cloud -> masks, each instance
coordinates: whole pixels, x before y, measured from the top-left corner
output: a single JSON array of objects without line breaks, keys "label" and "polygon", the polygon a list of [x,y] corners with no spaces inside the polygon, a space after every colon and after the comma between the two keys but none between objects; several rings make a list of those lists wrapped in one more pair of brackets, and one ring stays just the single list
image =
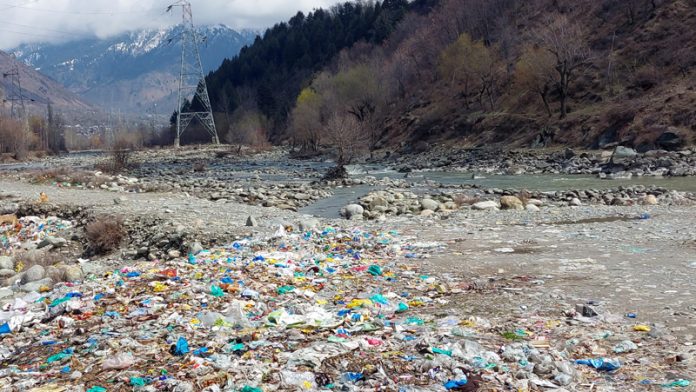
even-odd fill
[{"label": "cloud", "polygon": [[[181,21],[181,8],[175,8],[169,13],[165,12],[166,7],[176,0],[0,0],[0,49],[9,49],[23,43],[48,42],[64,42],[89,36],[106,37],[137,29],[162,27],[176,24]],[[338,0],[190,0],[193,6],[194,24],[224,24],[237,29],[250,28],[264,28],[287,19],[299,11],[308,12],[319,7],[328,8]]]}]

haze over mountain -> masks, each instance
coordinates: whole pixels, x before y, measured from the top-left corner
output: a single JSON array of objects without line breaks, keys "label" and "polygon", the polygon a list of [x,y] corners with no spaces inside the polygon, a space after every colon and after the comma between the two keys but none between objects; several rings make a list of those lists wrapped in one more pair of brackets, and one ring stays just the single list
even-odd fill
[{"label": "haze over mountain", "polygon": [[[179,70],[181,25],[169,28],[140,30],[123,34],[107,39],[89,38],[58,44],[28,44],[19,46],[12,51],[21,61],[54,79],[82,98],[109,111],[122,111],[128,113],[156,112],[162,114],[170,114],[175,107]],[[205,72],[216,69],[224,58],[234,57],[242,47],[253,42],[257,32],[249,30],[238,32],[224,25],[199,27],[201,59]]]},{"label": "haze over mountain", "polygon": [[3,76],[14,71],[16,65],[19,72],[23,96],[28,112],[44,112],[49,101],[57,109],[68,112],[75,111],[94,111],[94,107],[66,89],[59,83],[14,59],[7,53],[0,51],[0,72],[4,73],[0,80],[0,97],[8,102],[0,102],[3,112],[9,114],[11,105],[9,100],[17,96],[18,92],[13,86],[10,75]]}]

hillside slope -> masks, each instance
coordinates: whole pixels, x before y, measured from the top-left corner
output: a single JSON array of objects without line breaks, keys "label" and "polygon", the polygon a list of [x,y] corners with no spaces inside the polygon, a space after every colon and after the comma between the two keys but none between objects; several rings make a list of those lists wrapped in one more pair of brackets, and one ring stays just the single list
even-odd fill
[{"label": "hillside slope", "polygon": [[[441,142],[475,146],[533,147],[567,145],[589,148],[606,148],[621,144],[645,150],[656,148],[678,148],[693,141],[696,130],[694,71],[696,64],[696,0],[435,0],[411,2],[385,1],[355,12],[353,5],[343,5],[328,12],[319,10],[307,17],[300,15],[269,30],[263,37],[208,77],[213,94],[213,105],[221,111],[235,111],[241,119],[255,118],[254,129],[263,129],[275,141],[287,140],[305,147],[331,143],[331,125],[351,120],[369,133],[371,150],[402,145],[409,150],[419,142]],[[397,10],[392,18],[383,18],[385,10]],[[333,21],[325,29],[318,20]],[[236,113],[226,113],[233,121]]]},{"label": "hillside slope", "polygon": [[[7,53],[0,51],[0,70],[3,74],[13,72],[16,64],[18,67],[22,91],[28,111],[44,113],[49,102],[57,109],[64,112],[86,112],[96,110],[93,106],[83,100],[75,94],[67,90],[59,83],[45,75],[27,66],[15,59]],[[11,77],[0,77],[0,94],[4,101],[17,96],[18,92],[13,89]],[[2,102],[3,110],[9,114],[10,106],[10,102]]]}]

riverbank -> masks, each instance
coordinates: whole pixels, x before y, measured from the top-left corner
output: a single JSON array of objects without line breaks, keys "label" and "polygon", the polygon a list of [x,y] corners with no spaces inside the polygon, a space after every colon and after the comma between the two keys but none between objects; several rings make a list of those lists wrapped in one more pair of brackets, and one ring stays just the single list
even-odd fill
[{"label": "riverbank", "polygon": [[[0,214],[16,215],[20,227],[3,225],[3,277],[0,302],[9,332],[0,334],[1,388],[74,391],[96,388],[192,391],[212,387],[251,391],[268,390],[378,389],[415,391],[462,390],[652,391],[688,385],[695,380],[696,306],[693,297],[696,239],[691,226],[696,217],[692,194],[656,187],[614,189],[610,200],[607,192],[582,189],[549,192],[483,188],[475,184],[437,184],[420,177],[395,179],[358,177],[336,185],[313,180],[320,170],[309,163],[259,165],[248,176],[229,168],[264,161],[263,155],[207,165],[205,171],[195,171],[193,165],[215,152],[198,151],[171,166],[168,160],[150,174],[111,176],[81,169],[82,182],[70,182],[76,171],[63,178],[36,177],[36,173],[15,172],[0,179]],[[279,205],[264,207],[263,200],[250,198],[249,188],[266,197],[284,192],[301,212],[311,211],[314,192],[341,195],[334,207],[355,203],[364,210],[351,219],[299,213]],[[120,248],[104,256],[89,255],[84,236],[87,224],[101,216],[122,217],[127,235]],[[62,255],[61,262],[28,271],[18,251],[38,251],[47,258]],[[601,358],[619,368],[606,372],[575,362]],[[248,193],[210,200],[210,192],[239,188]],[[304,176],[268,178],[286,170]],[[175,186],[191,180],[193,187]],[[294,196],[307,193],[307,201]]]}]

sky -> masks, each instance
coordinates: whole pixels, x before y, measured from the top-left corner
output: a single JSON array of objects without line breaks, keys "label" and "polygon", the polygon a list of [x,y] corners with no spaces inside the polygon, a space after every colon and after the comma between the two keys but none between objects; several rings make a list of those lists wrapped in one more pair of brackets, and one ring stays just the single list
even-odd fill
[{"label": "sky", "polygon": [[[91,36],[104,38],[128,31],[144,28],[155,28],[173,25],[181,22],[181,8],[175,8],[169,13],[165,12],[166,7],[178,0],[0,0],[0,49],[5,50],[13,48],[20,44],[42,42],[64,42]],[[188,0],[192,3],[194,24],[224,24],[236,29],[252,28],[257,29],[268,27],[278,22],[286,20],[298,11],[308,12],[319,7],[328,8],[339,0]]]}]

